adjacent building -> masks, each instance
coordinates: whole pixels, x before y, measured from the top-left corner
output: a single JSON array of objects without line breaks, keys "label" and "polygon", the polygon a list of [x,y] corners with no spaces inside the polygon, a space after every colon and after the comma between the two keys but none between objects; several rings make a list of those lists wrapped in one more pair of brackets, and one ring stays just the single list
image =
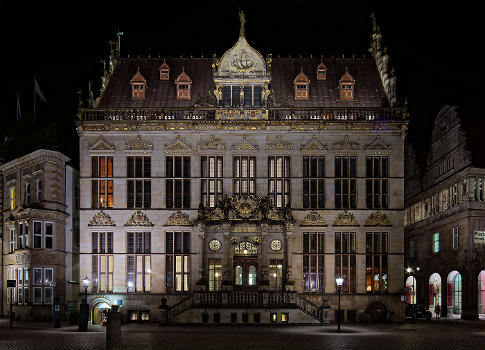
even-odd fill
[{"label": "adjacent building", "polygon": [[439,303],[442,315],[473,319],[485,314],[485,195],[484,191],[485,169],[481,166],[477,166],[477,159],[474,159],[470,148],[471,143],[455,107],[444,106],[436,117],[431,137],[431,143],[425,168],[421,173],[415,151],[411,145],[406,146],[406,206],[404,219],[406,248],[405,256],[407,273],[406,286],[408,303],[418,303],[428,306],[432,312]]},{"label": "adjacent building", "polygon": [[158,320],[161,299],[166,298],[171,309],[169,317],[176,322],[318,322],[322,316],[320,305],[330,304],[332,319],[337,306],[336,277],[343,277],[342,314],[347,322],[369,317],[382,317],[382,309],[400,314],[404,272],[404,138],[407,125],[406,109],[397,105],[394,74],[387,69],[388,56],[381,49],[381,36],[375,24],[370,58],[288,58],[264,57],[246,41],[243,15],[237,43],[221,57],[203,58],[120,58],[115,50],[110,57],[110,69],[104,77],[101,96],[88,107],[80,109],[77,126],[80,148],[80,276],[90,281],[87,289],[92,324],[102,324],[111,305],[120,305],[124,317],[129,320]]}]

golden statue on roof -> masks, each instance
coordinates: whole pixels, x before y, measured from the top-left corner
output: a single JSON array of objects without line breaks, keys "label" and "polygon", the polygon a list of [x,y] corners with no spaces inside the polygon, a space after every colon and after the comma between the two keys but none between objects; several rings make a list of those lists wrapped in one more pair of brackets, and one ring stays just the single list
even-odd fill
[{"label": "golden statue on roof", "polygon": [[240,10],[239,15],[241,25],[240,28],[240,36],[244,36],[245,34],[245,25],[246,21],[244,12],[242,11],[244,10]]}]

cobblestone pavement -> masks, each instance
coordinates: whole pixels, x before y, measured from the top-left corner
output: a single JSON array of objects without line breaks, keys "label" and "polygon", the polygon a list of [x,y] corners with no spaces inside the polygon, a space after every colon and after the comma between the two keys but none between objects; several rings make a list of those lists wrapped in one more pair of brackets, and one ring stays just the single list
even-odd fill
[{"label": "cobblestone pavement", "polygon": [[[122,327],[123,349],[212,349],[216,350],[263,349],[275,350],[280,349],[402,349],[485,349],[485,321],[459,321],[424,322],[377,325],[343,325],[341,334],[337,333],[335,326],[270,326],[258,325],[236,326],[177,326],[159,327],[155,324],[131,324]],[[91,327],[87,333],[78,333],[76,327],[68,326],[58,329],[50,328],[50,324],[16,323],[12,331],[8,326],[8,322],[0,321],[0,349],[105,349],[105,327]]]}]

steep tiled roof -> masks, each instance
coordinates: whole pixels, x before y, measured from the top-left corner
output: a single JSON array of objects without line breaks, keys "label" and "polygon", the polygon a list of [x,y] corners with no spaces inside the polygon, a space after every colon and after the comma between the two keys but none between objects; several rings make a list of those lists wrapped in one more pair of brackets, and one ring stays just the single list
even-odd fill
[{"label": "steep tiled roof", "polygon": [[354,82],[355,80],[352,76],[347,70],[341,78],[340,81],[343,82]]},{"label": "steep tiled roof", "polygon": [[190,82],[192,81],[190,77],[188,76],[183,67],[182,70],[182,71],[179,75],[176,80],[176,82]]},{"label": "steep tiled roof", "polygon": [[[387,99],[373,58],[358,59],[348,58],[334,58],[322,59],[327,68],[327,80],[316,80],[317,67],[321,62],[320,58],[273,58],[271,70],[271,79],[270,88],[272,92],[275,106],[314,107],[389,107]],[[173,73],[168,81],[161,81],[159,77],[159,68],[163,63],[163,58],[124,58],[118,63],[102,96],[98,108],[183,107],[191,107],[201,99],[213,96],[214,86],[211,58],[170,58],[165,60]],[[345,74],[347,68],[355,80],[354,100],[348,101],[340,101],[338,87],[340,78]],[[191,95],[191,100],[177,100],[175,83],[176,77],[183,69],[192,80]],[[138,67],[142,75],[147,79],[146,99],[132,100],[131,93],[130,80],[137,71]],[[303,69],[310,81],[308,100],[294,100],[294,79]]]},{"label": "steep tiled roof", "polygon": [[146,82],[146,80],[140,72],[139,69],[135,74],[130,81],[131,83],[134,82]]},{"label": "steep tiled roof", "polygon": [[294,80],[294,82],[307,82],[309,81],[308,76],[304,73],[302,69],[301,70],[299,74],[298,74]]}]

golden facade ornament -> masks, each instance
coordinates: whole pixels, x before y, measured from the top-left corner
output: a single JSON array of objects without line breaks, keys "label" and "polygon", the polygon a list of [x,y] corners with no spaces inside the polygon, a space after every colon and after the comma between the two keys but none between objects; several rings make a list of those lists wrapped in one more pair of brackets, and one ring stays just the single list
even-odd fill
[{"label": "golden facade ornament", "polygon": [[303,219],[300,225],[301,226],[327,226],[326,220],[316,211],[312,211]]},{"label": "golden facade ornament", "polygon": [[261,237],[259,236],[255,236],[251,237],[251,239],[254,243],[259,244],[261,244]]},{"label": "golden facade ornament", "polygon": [[208,210],[205,216],[205,219],[209,221],[217,221],[224,220],[224,213],[221,208],[215,208],[212,210]]},{"label": "golden facade ornament", "polygon": [[150,222],[150,221],[146,215],[147,214],[145,214],[139,210],[136,210],[131,216],[124,226],[154,226],[154,224]]},{"label": "golden facade ornament", "polygon": [[192,152],[192,148],[191,146],[184,143],[177,134],[176,139],[173,143],[164,146],[165,153],[169,154],[178,153],[183,153]]},{"label": "golden facade ornament", "polygon": [[88,224],[88,226],[116,226],[114,222],[108,214],[102,211],[95,214]]},{"label": "golden facade ornament", "polygon": [[93,144],[89,145],[89,150],[92,151],[114,151],[115,149],[114,145],[108,143],[105,138],[101,135]]},{"label": "golden facade ornament", "polygon": [[209,141],[207,142],[200,143],[199,146],[200,150],[220,151],[224,151],[226,147],[225,143],[216,142],[220,140],[215,138],[211,134]]},{"label": "golden facade ornament", "polygon": [[300,148],[301,152],[305,152],[322,151],[327,151],[329,146],[321,144],[316,137],[316,135],[313,135],[311,141],[306,144],[301,146]]},{"label": "golden facade ornament", "polygon": [[377,210],[377,211],[373,213],[366,219],[364,227],[365,226],[392,226],[391,222],[390,221],[386,215],[379,210]]},{"label": "golden facade ornament", "polygon": [[360,145],[358,143],[350,141],[348,137],[348,135],[345,135],[343,140],[335,143],[333,145],[333,150],[346,150],[344,151],[351,150],[358,150],[360,149]]},{"label": "golden facade ornament", "polygon": [[171,215],[170,215],[170,216],[164,224],[164,226],[192,226],[192,224],[189,218],[189,216],[183,213],[179,210]]},{"label": "golden facade ornament", "polygon": [[355,219],[354,215],[346,210],[345,209],[344,213],[339,214],[333,225],[334,226],[360,226],[358,223]]},{"label": "golden facade ornament", "polygon": [[231,148],[233,150],[247,150],[256,151],[258,150],[258,146],[256,145],[254,145],[247,141],[246,136],[243,136],[243,140],[240,144],[236,145],[232,145]]},{"label": "golden facade ornament", "polygon": [[387,145],[381,140],[379,135],[377,135],[375,140],[370,143],[369,145],[365,145],[364,148],[366,150],[372,151],[374,150],[391,151],[392,146],[391,145]]},{"label": "golden facade ornament", "polygon": [[293,144],[288,142],[283,142],[281,139],[281,135],[277,135],[277,141],[275,142],[268,142],[266,145],[266,150],[279,151],[292,151],[293,149]]},{"label": "golden facade ornament", "polygon": [[135,142],[131,143],[126,143],[125,146],[125,150],[139,151],[144,150],[151,150],[153,149],[153,145],[152,144],[147,142],[143,142],[140,135],[137,135],[136,140]]}]

